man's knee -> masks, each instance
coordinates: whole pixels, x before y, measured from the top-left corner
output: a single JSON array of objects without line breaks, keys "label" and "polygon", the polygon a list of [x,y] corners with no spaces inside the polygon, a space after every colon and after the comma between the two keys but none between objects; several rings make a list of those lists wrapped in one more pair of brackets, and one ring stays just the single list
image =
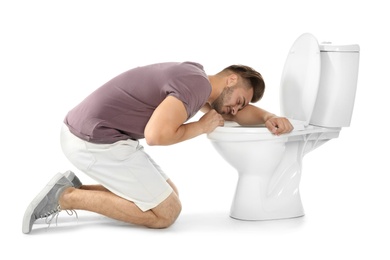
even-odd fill
[{"label": "man's knee", "polygon": [[171,210],[168,215],[162,216],[164,215],[158,216],[157,221],[150,226],[152,228],[160,229],[167,228],[173,224],[177,219],[181,211],[181,206],[179,207],[174,208],[176,209],[171,209]]},{"label": "man's knee", "polygon": [[152,209],[153,212],[156,216],[156,221],[154,221],[149,225],[147,225],[151,228],[166,228],[172,225],[176,220],[180,214],[182,208],[180,200],[174,192],[172,192],[170,196],[160,204],[156,207]]}]

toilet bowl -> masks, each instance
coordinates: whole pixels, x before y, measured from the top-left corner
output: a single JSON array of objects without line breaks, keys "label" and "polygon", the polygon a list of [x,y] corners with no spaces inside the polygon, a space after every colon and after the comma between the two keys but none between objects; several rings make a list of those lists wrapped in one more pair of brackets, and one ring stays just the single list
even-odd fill
[{"label": "toilet bowl", "polygon": [[348,45],[318,44],[317,39],[311,34],[307,33],[302,35],[295,41],[288,54],[281,77],[280,94],[281,115],[287,117],[294,126],[294,130],[290,133],[279,136],[272,135],[264,125],[248,126],[243,126],[233,122],[226,122],[223,127],[218,127],[212,132],[208,134],[208,138],[216,150],[238,173],[238,179],[230,214],[232,218],[243,220],[266,220],[291,218],[303,216],[304,212],[299,191],[299,187],[302,170],[302,160],[305,155],[332,139],[337,138],[342,128],[350,126],[356,90],[360,49],[358,45]]}]

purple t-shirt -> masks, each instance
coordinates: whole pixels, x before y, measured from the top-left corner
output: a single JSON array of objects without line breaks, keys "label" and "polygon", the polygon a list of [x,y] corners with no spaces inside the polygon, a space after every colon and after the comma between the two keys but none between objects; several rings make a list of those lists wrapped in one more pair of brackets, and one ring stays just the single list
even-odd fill
[{"label": "purple t-shirt", "polygon": [[207,76],[203,69],[203,66],[197,63],[189,62],[180,63],[174,62],[170,62],[151,65],[135,68],[125,72],[114,78],[96,90],[69,112],[65,118],[64,122],[73,134],[84,140],[95,143],[113,143],[120,140],[131,139],[139,139],[144,138],[144,130],[152,114],[157,107],[166,97],[170,95],[175,97],[182,101],[187,111],[188,119],[195,115],[206,102],[211,92],[211,86]]}]

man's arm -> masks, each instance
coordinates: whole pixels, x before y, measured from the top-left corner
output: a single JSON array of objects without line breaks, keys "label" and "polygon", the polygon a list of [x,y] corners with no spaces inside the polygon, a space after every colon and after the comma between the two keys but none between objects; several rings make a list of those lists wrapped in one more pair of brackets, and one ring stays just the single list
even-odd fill
[{"label": "man's arm", "polygon": [[242,125],[247,125],[264,124],[272,134],[279,135],[293,131],[293,127],[287,118],[283,117],[279,117],[265,110],[255,106],[251,105],[247,105],[246,107],[241,110],[235,115],[227,115],[226,120],[231,120],[236,122]]},{"label": "man's arm", "polygon": [[277,116],[265,110],[250,104],[246,106],[242,109],[243,110],[238,111],[236,115],[229,114],[227,115],[223,115],[224,119],[230,121],[234,121],[240,124],[241,125],[248,125],[265,124],[270,118],[275,117]]},{"label": "man's arm", "polygon": [[169,145],[181,142],[195,137],[205,133],[210,133],[218,126],[222,126],[224,121],[221,115],[214,110],[211,110],[201,117],[198,121],[185,124],[188,116],[184,105],[178,98],[169,95],[155,110],[146,126],[144,133],[146,142],[150,145]]},{"label": "man's arm", "polygon": [[[235,115],[230,114],[222,115],[225,120],[230,121],[234,121],[241,125],[251,125],[264,124],[268,128],[271,133],[278,135],[291,132],[293,128],[291,124],[287,119],[283,117],[279,117],[265,110],[255,106],[249,104]],[[212,109],[208,103],[201,110],[202,112],[206,112]]]}]

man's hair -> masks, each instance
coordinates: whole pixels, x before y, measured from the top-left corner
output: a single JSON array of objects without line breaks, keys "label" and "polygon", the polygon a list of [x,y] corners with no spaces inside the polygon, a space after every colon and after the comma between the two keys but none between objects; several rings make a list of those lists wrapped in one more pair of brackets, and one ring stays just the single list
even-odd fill
[{"label": "man's hair", "polygon": [[234,73],[238,74],[243,80],[246,86],[245,82],[248,82],[253,89],[253,96],[251,100],[252,103],[259,101],[262,97],[264,93],[265,87],[265,83],[261,74],[252,68],[248,66],[242,65],[232,65],[222,70],[222,72],[232,71]]}]

